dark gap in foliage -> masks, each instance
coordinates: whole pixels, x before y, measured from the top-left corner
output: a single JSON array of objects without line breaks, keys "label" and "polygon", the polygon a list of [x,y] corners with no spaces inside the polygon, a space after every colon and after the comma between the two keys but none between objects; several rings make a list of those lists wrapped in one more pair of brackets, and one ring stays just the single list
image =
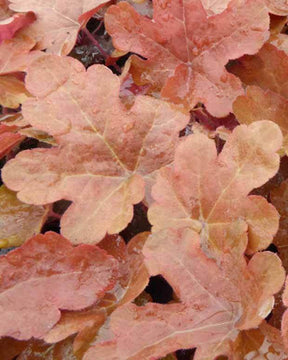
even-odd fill
[{"label": "dark gap in foliage", "polygon": [[2,169],[6,162],[5,156],[4,158],[0,159],[0,187],[3,183],[1,173],[1,169]]},{"label": "dark gap in foliage", "polygon": [[194,356],[196,349],[187,349],[183,350],[180,350],[176,351],[177,360],[191,360],[195,357]]},{"label": "dark gap in foliage", "polygon": [[278,253],[278,249],[276,245],[272,243],[273,244],[270,244],[268,248],[265,250],[268,251],[275,253]]},{"label": "dark gap in foliage", "polygon": [[106,63],[114,49],[110,35],[107,32],[105,28],[103,19],[95,16],[89,20],[85,28],[81,30],[78,36],[77,42],[75,46],[69,55],[70,56],[82,62],[86,69],[90,66],[96,64],[105,64],[114,72],[119,72],[117,69],[117,65],[113,67],[113,63],[110,64]]},{"label": "dark gap in foliage", "polygon": [[27,138],[23,140],[19,146],[19,150],[21,151],[35,148],[39,147],[39,141],[37,139],[31,138]]},{"label": "dark gap in foliage", "polygon": [[53,217],[48,217],[47,221],[46,222],[43,226],[41,230],[42,235],[48,231],[52,231],[57,233],[60,234],[60,219],[57,219]]},{"label": "dark gap in foliage", "polygon": [[0,249],[0,256],[4,255],[15,249],[17,247],[8,247],[10,248],[6,248]]},{"label": "dark gap in foliage", "polygon": [[134,215],[132,220],[128,225],[120,234],[122,236],[126,243],[128,243],[133,237],[139,233],[152,230],[151,229],[151,225],[148,220],[147,215],[147,208],[141,201],[141,203],[134,205]]},{"label": "dark gap in foliage", "polygon": [[80,45],[75,47],[69,55],[70,56],[78,60],[84,65],[86,69],[90,66],[94,64],[105,64],[105,57],[101,54],[99,50],[95,45],[91,44],[87,45]]},{"label": "dark gap in foliage", "polygon": [[160,275],[156,275],[158,276],[153,276],[151,277],[148,285],[145,290],[146,292],[150,294],[154,302],[162,304],[165,304],[173,300],[173,290],[169,283]]},{"label": "dark gap in foliage", "polygon": [[122,67],[124,66],[126,62],[132,54],[133,53],[128,52],[128,53],[119,58],[116,62],[118,66]]},{"label": "dark gap in foliage", "polygon": [[239,64],[240,64],[241,57],[240,59],[230,60],[228,62],[225,66],[226,69],[229,73],[230,71],[230,69]]},{"label": "dark gap in foliage", "polygon": [[71,204],[73,202],[66,200],[58,200],[60,201],[56,201],[53,205],[53,211],[57,214],[62,215],[68,208]]},{"label": "dark gap in foliage", "polygon": [[272,318],[273,314],[273,311],[271,311],[265,319],[266,322],[270,322],[268,321]]},{"label": "dark gap in foliage", "polygon": [[[87,30],[92,33],[93,32],[98,28],[101,23],[103,23],[103,21],[95,17],[91,17],[93,18],[90,18],[86,26]],[[100,33],[99,28],[97,32],[98,33]],[[103,28],[104,26],[105,25],[101,26]]]}]

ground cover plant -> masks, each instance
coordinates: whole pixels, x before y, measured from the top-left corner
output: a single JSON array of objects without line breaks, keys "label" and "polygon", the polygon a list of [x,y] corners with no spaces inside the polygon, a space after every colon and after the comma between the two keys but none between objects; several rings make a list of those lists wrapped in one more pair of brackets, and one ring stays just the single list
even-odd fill
[{"label": "ground cover plant", "polygon": [[288,178],[288,4],[286,0],[31,0],[0,0],[0,153],[1,175],[0,198],[0,360],[288,360]]}]

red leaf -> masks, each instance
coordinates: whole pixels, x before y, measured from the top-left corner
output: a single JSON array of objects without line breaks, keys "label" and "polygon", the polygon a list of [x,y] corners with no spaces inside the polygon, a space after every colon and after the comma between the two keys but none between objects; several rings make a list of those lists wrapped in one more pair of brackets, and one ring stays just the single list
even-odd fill
[{"label": "red leaf", "polygon": [[11,17],[4,20],[0,21],[0,43],[4,40],[11,39],[17,31],[33,23],[36,19],[35,15],[33,12],[29,12],[25,14],[15,14]]},{"label": "red leaf", "polygon": [[99,329],[103,324],[109,315],[118,307],[135,299],[144,289],[148,285],[149,275],[144,263],[141,251],[147,238],[150,233],[141,233],[136,236],[126,245],[119,235],[111,236],[107,236],[99,243],[99,247],[104,249],[118,261],[119,267],[119,272],[116,284],[112,290],[106,294],[104,298],[94,306],[86,310],[78,311],[67,311],[63,312],[60,320],[49,332],[44,338],[46,342],[52,343],[57,342],[73,334],[78,333],[74,343],[74,350],[77,351],[83,347],[87,346],[89,342],[93,341]]},{"label": "red leaf", "polygon": [[60,309],[79,310],[91,305],[104,295],[106,291],[114,286],[117,269],[117,262],[102,250],[94,246],[84,245],[74,248],[68,241],[56,233],[49,232],[44,235],[38,235],[32,238],[19,248],[0,258],[0,273],[1,277],[0,294],[0,314],[1,318],[0,329],[0,336],[10,336],[22,340],[26,340],[33,336],[39,338],[46,334],[60,318]]},{"label": "red leaf", "polygon": [[15,127],[5,126],[7,125],[0,124],[0,158],[1,158],[8,154],[13,147],[14,147],[21,142],[24,138],[24,137],[19,134],[15,132]]}]

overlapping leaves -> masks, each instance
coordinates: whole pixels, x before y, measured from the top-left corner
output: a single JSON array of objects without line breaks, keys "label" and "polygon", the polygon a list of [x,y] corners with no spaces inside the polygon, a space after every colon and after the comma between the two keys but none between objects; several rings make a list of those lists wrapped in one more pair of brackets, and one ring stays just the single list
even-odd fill
[{"label": "overlapping leaves", "polygon": [[[2,0],[0,4],[0,150],[3,182],[11,189],[0,187],[0,247],[20,246],[0,259],[0,357],[21,360],[105,360],[178,359],[180,349],[196,348],[193,360],[214,360],[226,357],[230,360],[288,359],[288,286],[283,286],[287,264],[287,173],[283,167],[287,162],[287,94],[288,44],[286,32],[287,1],[278,0],[179,0],[130,1]],[[171,297],[159,305],[151,287],[156,278],[170,288]],[[81,46],[94,52],[81,57],[86,68],[72,57]],[[58,230],[59,221],[63,236],[54,232],[33,236],[48,229]],[[106,65],[89,65],[96,60],[98,51]],[[146,208],[153,233],[145,232],[150,226],[145,216]],[[266,249],[274,241],[270,249],[279,253],[279,257]],[[115,52],[106,30],[112,36]]]}]

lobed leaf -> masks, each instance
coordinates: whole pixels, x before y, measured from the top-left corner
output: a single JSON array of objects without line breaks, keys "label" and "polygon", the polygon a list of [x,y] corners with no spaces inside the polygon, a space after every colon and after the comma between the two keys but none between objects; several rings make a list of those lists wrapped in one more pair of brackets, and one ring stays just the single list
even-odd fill
[{"label": "lobed leaf", "polygon": [[12,39],[3,41],[0,45],[0,75],[3,75],[20,71],[25,71],[30,63],[38,57],[46,55],[42,52],[38,51],[31,51],[36,43],[33,39],[29,38],[25,33],[20,32],[19,34]]},{"label": "lobed leaf", "polygon": [[36,60],[28,71],[26,87],[36,98],[27,100],[23,106],[23,116],[32,126],[53,136],[59,146],[51,149],[37,149],[21,152],[3,168],[2,177],[7,186],[15,191],[19,191],[18,196],[20,200],[32,204],[46,204],[62,199],[74,201],[61,220],[61,233],[75,243],[84,242],[96,243],[102,239],[106,233],[116,233],[124,229],[133,217],[133,204],[139,203],[144,197],[145,178],[149,182],[150,177],[160,168],[173,160],[174,149],[178,141],[178,134],[188,121],[188,117],[175,109],[167,103],[147,96],[138,96],[133,106],[128,110],[119,98],[120,80],[106,67],[99,65],[92,66],[87,70],[75,59],[48,55]]},{"label": "lobed leaf", "polygon": [[284,278],[284,272],[276,255],[268,252],[258,253],[247,264],[243,258],[239,261],[229,254],[224,253],[218,266],[214,260],[207,258],[200,248],[200,238],[198,234],[189,229],[181,229],[177,230],[167,229],[152,235],[146,243],[144,249],[144,253],[149,271],[151,275],[161,274],[172,286],[181,302],[164,305],[152,303],[139,307],[134,304],[128,304],[119,308],[112,314],[109,326],[112,340],[99,342],[89,349],[83,360],[99,359],[128,360],[156,359],[178,349],[196,347],[200,350],[213,347],[217,348],[223,341],[235,338],[239,330],[256,327],[273,307],[273,301],[271,296],[281,288]]},{"label": "lobed leaf", "polygon": [[269,245],[277,231],[279,215],[273,206],[260,196],[248,195],[253,189],[259,187],[276,174],[279,166],[279,156],[276,152],[281,146],[281,132],[276,124],[266,121],[253,123],[249,126],[242,125],[235,128],[233,132],[229,137],[221,153],[217,155],[215,144],[212,140],[201,134],[192,135],[185,139],[177,148],[173,167],[164,167],[159,173],[157,181],[152,190],[152,195],[155,200],[148,212],[148,217],[154,232],[166,228],[175,228],[188,227],[200,234],[201,243],[205,251],[216,257],[223,252],[246,251],[250,253],[264,249]]},{"label": "lobed leaf", "polygon": [[48,52],[61,55],[67,55],[72,49],[75,44],[78,32],[80,29],[99,8],[109,0],[64,0],[60,1],[54,0],[10,0],[10,9],[17,12],[23,12],[32,11],[37,15],[37,20],[29,28],[31,34],[37,41],[37,47],[42,50],[46,49]]},{"label": "lobed leaf", "polygon": [[[281,16],[286,16],[288,13],[288,5],[287,0],[266,0],[262,2],[264,2],[268,8],[270,13]],[[231,0],[201,0],[203,5],[210,15],[212,15],[220,13],[224,11],[227,7]]]},{"label": "lobed leaf", "polygon": [[88,344],[93,341],[96,336],[99,329],[107,319],[112,312],[120,306],[133,300],[141,293],[148,284],[149,278],[148,272],[144,264],[143,257],[141,250],[144,245],[149,233],[142,233],[137,235],[126,245],[119,235],[106,236],[98,245],[105,250],[117,260],[119,272],[117,277],[117,281],[113,289],[108,292],[102,300],[87,310],[77,311],[68,311],[62,312],[60,321],[46,334],[44,338],[46,342],[51,343],[58,342],[73,334],[78,333],[74,341],[73,347],[75,352],[83,351],[82,348],[87,348]]},{"label": "lobed leaf", "polygon": [[189,110],[199,102],[204,103],[208,111],[213,115],[219,117],[227,115],[232,109],[232,103],[242,92],[240,81],[226,71],[225,66],[229,60],[238,58],[244,54],[253,54],[257,52],[268,38],[269,20],[268,11],[262,0],[256,0],[232,1],[224,12],[213,17],[209,18],[200,0],[176,1],[162,1],[158,0],[153,2],[154,15],[152,20],[140,15],[127,2],[121,2],[116,6],[111,6],[105,16],[105,26],[112,37],[114,46],[120,51],[137,53],[148,60],[143,60],[133,55],[131,71],[138,83],[150,83],[155,90],[161,90],[161,96]]},{"label": "lobed leaf", "polygon": [[0,258],[0,272],[1,276],[0,293],[0,314],[1,318],[0,329],[0,336],[10,336],[20,340],[26,340],[32,337],[41,338],[55,325],[60,318],[60,309],[73,310],[78,310],[88,307],[97,301],[114,285],[117,274],[117,262],[103,250],[91,245],[84,245],[73,248],[69,241],[54,232],[49,232],[44,235],[37,235],[29,240],[19,248]]},{"label": "lobed leaf", "polygon": [[280,126],[284,137],[283,146],[286,153],[288,148],[288,125],[287,121],[288,103],[288,89],[283,79],[288,68],[288,55],[284,52],[278,49],[274,45],[266,43],[256,56],[245,56],[232,66],[230,70],[240,78],[247,86],[245,95],[237,98],[233,105],[233,110],[240,123],[248,124],[256,121],[265,119],[270,120],[276,123]]}]

